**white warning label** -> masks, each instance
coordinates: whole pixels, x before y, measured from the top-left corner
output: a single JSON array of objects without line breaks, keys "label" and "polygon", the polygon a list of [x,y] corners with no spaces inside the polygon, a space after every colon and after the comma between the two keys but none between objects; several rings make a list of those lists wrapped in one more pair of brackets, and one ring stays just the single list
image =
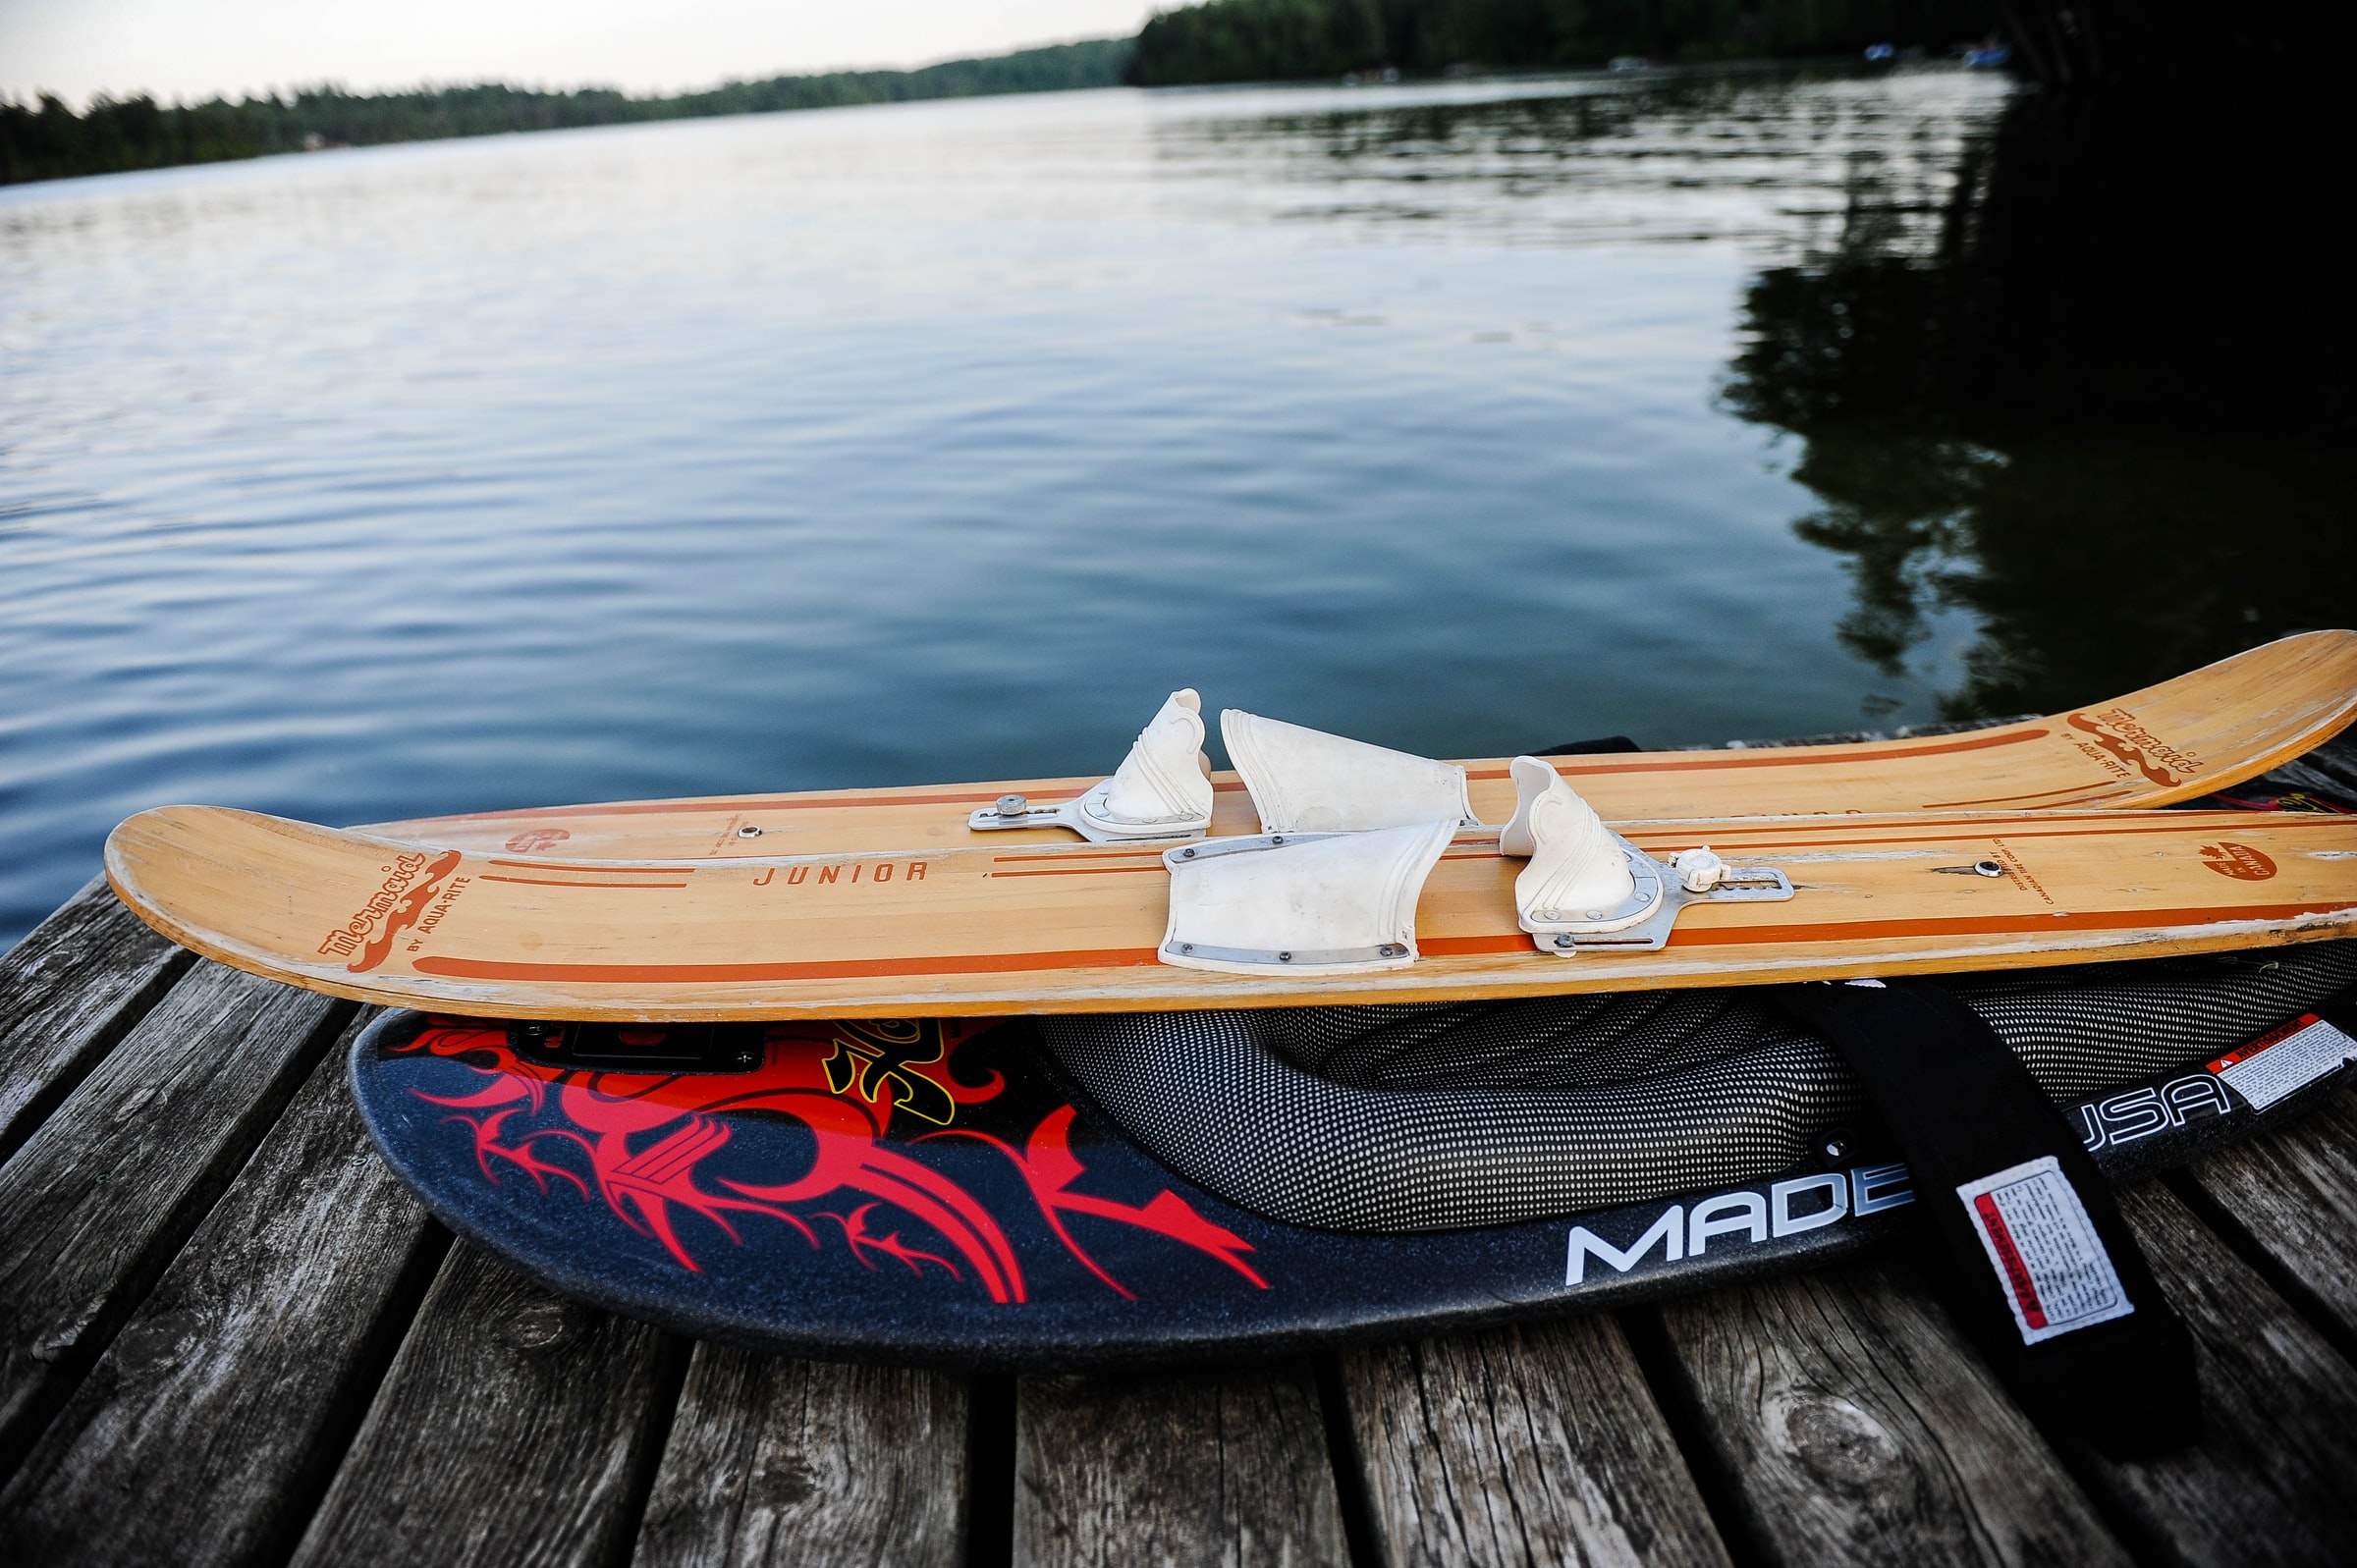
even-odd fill
[{"label": "white warning label", "polygon": [[1956,1188],[1999,1276],[2024,1342],[2030,1344],[2133,1313],[2116,1271],[2078,1196],[2051,1155],[2006,1169]]},{"label": "white warning label", "polygon": [[2262,1110],[2338,1068],[2343,1062],[2357,1057],[2357,1040],[2313,1013],[2305,1014],[2208,1065],[2209,1069],[2256,1108]]}]

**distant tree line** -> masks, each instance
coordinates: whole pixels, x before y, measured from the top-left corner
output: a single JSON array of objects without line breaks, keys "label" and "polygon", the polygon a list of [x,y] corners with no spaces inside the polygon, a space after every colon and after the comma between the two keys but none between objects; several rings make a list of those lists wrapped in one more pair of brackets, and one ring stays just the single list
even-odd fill
[{"label": "distant tree line", "polygon": [[326,146],[357,145],[667,119],[694,118],[904,100],[1111,86],[1121,81],[1135,40],[1122,37],[1039,48],[992,58],[959,60],[910,71],[844,72],[728,83],[711,90],[669,96],[633,97],[610,88],[548,92],[491,84],[359,95],[329,86],[232,102],[218,99],[190,106],[159,105],[150,98],[96,99],[81,114],[47,94],[30,106],[0,99],[0,184],[235,159]]},{"label": "distant tree line", "polygon": [[1151,18],[1138,36],[1127,80],[1139,85],[1327,78],[1384,69],[1432,74],[1453,67],[1570,68],[1600,66],[1622,56],[1669,62],[1855,53],[1874,43],[1934,47],[1984,37],[1997,27],[1999,0],[1215,0]]},{"label": "distant tree line", "polygon": [[1214,0],[1153,17],[1136,38],[1091,40],[910,70],[785,76],[677,95],[636,97],[606,87],[553,92],[488,84],[356,95],[329,85],[241,100],[170,106],[148,98],[95,99],[80,114],[47,94],[28,106],[0,98],[0,184],[242,158],[315,148],[932,98],[1097,87],[1321,78],[1387,69],[1429,74],[1459,67],[1526,69],[1598,66],[1624,55],[1665,62],[1856,52],[1875,42],[1937,47],[1990,33],[2000,0]]}]

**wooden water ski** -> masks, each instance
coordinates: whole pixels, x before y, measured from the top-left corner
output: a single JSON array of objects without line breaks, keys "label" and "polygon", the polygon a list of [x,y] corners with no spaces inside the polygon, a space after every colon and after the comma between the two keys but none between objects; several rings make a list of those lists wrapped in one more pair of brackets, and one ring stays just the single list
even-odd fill
[{"label": "wooden water ski", "polygon": [[[2330,738],[2357,717],[2357,631],[2331,630],[2290,636],[2136,693],[2052,717],[1949,735],[1837,745],[1558,757],[1553,764],[1607,819],[1623,821],[1808,813],[2154,807],[2191,799],[2250,778]],[[627,860],[739,857],[1074,842],[1072,834],[1051,829],[971,833],[967,815],[1014,791],[1042,806],[1078,795],[1101,776],[570,806],[403,821],[359,830],[384,838],[483,853]],[[1505,822],[1515,802],[1506,759],[1467,762],[1472,804],[1485,822]],[[1233,773],[1215,774],[1214,836],[1259,831],[1249,798]]]},{"label": "wooden water ski", "polygon": [[1159,963],[1171,882],[1155,847],[1032,846],[731,861],[589,862],[419,847],[241,811],[172,806],[132,817],[111,836],[105,860],[117,892],[151,925],[196,951],[257,974],[358,1000],[500,1016],[682,1021],[1118,1010],[1453,1000],[2031,966],[2260,946],[2339,936],[2357,922],[2357,818],[2299,813],[2025,812],[1745,819],[1621,826],[1629,839],[1657,856],[1705,843],[1731,860],[1781,866],[1798,890],[1790,902],[1691,905],[1661,951],[1543,955],[1516,926],[1512,881],[1523,862],[1501,857],[1493,838],[1460,836],[1424,884],[1415,923],[1423,957],[1408,969],[1338,978],[1211,974]]}]

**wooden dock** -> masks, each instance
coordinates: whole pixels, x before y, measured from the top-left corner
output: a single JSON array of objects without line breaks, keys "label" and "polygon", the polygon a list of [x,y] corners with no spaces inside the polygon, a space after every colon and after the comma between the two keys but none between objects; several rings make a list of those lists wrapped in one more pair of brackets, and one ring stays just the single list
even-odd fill
[{"label": "wooden dock", "polygon": [[452,1238],[398,1187],[363,1136],[344,1081],[344,1055],[365,1010],[201,963],[146,931],[94,883],[0,962],[0,1558],[10,1563],[822,1564],[1308,1564],[2357,1563],[2357,1093],[2288,1131],[2123,1194],[2162,1284],[2197,1335],[2207,1433],[2198,1446],[2151,1463],[2116,1464],[2043,1433],[2001,1390],[1901,1259],[1884,1259],[1606,1315],[1280,1362],[1140,1375],[1008,1379],[802,1363],[689,1342],[555,1298]]}]

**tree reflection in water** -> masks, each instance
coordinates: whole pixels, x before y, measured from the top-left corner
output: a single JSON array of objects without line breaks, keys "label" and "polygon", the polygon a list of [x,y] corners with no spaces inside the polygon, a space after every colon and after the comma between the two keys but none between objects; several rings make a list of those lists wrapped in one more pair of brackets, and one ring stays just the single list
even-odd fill
[{"label": "tree reflection in water", "polygon": [[2021,94],[1964,158],[1929,247],[1907,241],[1906,201],[1866,165],[1854,176],[1840,238],[1809,262],[1763,273],[1745,299],[1747,338],[1724,394],[1735,413],[1791,431],[1806,444],[1795,473],[1824,503],[1795,526],[1803,539],[1848,556],[1857,601],[1839,628],[1844,643],[1892,675],[1928,634],[1932,612],[1963,609],[1980,622],[1961,687],[1942,698],[1949,717],[2057,709],[2144,683],[2290,631],[2357,620],[2348,283],[2318,235],[2332,205],[2334,133],[2319,100],[2286,90],[2222,98]]}]

